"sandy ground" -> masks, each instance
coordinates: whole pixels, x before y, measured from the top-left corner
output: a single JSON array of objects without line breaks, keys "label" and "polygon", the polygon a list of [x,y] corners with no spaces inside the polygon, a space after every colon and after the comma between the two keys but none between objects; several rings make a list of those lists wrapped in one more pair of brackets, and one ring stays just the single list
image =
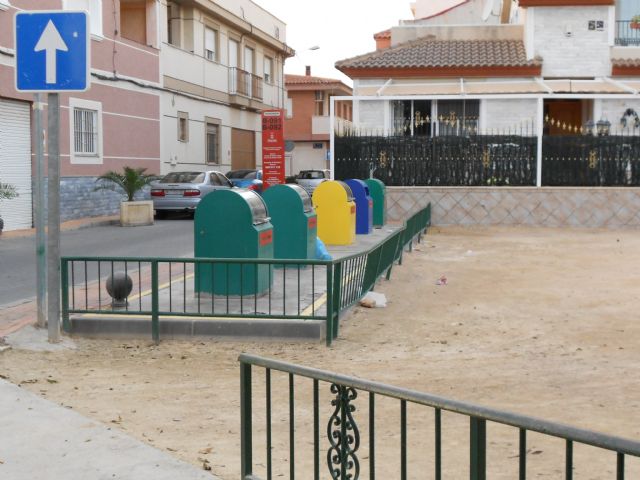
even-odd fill
[{"label": "sandy ground", "polygon": [[[106,341],[76,340],[77,349],[51,353],[11,350],[0,354],[0,376],[88,416],[111,425],[193,464],[206,466],[223,479],[239,478],[239,353],[247,352],[347,374],[635,439],[640,438],[640,313],[640,232],[510,228],[433,228],[422,245],[406,256],[403,266],[394,267],[391,281],[381,283],[376,290],[386,294],[391,303],[384,309],[355,308],[341,326],[340,337],[330,349],[321,344],[268,344],[222,341],[164,342],[158,347],[144,341]],[[399,478],[399,402],[379,398],[376,407],[376,461],[378,478]],[[409,478],[433,478],[433,409],[408,405]],[[312,479],[312,382],[296,379],[296,477]],[[468,420],[447,412],[443,416],[443,478],[468,478]],[[488,479],[517,478],[517,429],[488,425]],[[274,477],[288,478],[288,387],[286,375],[273,373]],[[528,438],[528,472],[531,478],[561,478],[564,466],[564,442],[532,434]],[[576,445],[576,479],[614,478],[615,455]],[[264,373],[254,367],[255,472],[264,478]],[[361,392],[355,401],[362,442],[358,454],[361,464],[361,478],[369,478],[368,394]],[[322,478],[329,478],[326,466],[326,427],[330,410],[329,385],[321,384]],[[640,478],[640,461],[627,458],[627,478]],[[448,277],[446,287],[434,284],[441,275]]]}]

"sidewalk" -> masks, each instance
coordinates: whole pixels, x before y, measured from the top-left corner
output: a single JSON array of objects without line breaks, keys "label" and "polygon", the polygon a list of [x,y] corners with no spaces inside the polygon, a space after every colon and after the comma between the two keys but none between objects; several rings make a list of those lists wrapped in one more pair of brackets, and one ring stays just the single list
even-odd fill
[{"label": "sidewalk", "polygon": [[[117,215],[111,216],[88,217],[66,221],[61,223],[60,227],[61,231],[66,231],[92,227],[97,226],[113,224],[118,222],[120,217]],[[29,229],[25,229],[8,231],[3,231],[0,235],[0,242],[2,239],[21,238],[35,235],[36,231],[34,227]]]},{"label": "sidewalk", "polygon": [[[0,320],[0,338],[8,335],[30,324],[35,324],[37,315],[36,301],[34,296],[33,300],[25,303],[13,305],[4,308]],[[89,217],[72,220],[61,223],[61,231],[66,231],[75,230],[116,223],[119,221],[119,216],[111,216]],[[23,238],[36,235],[35,228],[9,231],[4,231],[0,236],[0,242],[4,239],[8,239]]]},{"label": "sidewalk", "polygon": [[35,478],[46,480],[128,479],[181,480],[217,480],[212,474],[176,459],[165,453],[132,438],[115,428],[110,428],[42,398],[4,380],[0,380],[0,451],[0,478],[15,480],[31,480]]}]

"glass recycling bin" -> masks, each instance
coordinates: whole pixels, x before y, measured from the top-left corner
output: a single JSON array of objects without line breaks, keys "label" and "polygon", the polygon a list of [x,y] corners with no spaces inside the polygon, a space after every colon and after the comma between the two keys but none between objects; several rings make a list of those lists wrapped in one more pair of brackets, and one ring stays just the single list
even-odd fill
[{"label": "glass recycling bin", "polygon": [[386,187],[384,183],[378,179],[373,178],[365,180],[365,182],[369,189],[369,193],[373,201],[373,225],[376,227],[383,227],[386,223]]},{"label": "glass recycling bin", "polygon": [[[227,189],[214,191],[203,197],[196,209],[194,221],[194,252],[196,258],[237,259],[272,259],[274,251],[273,238],[273,229],[266,206],[261,196],[251,190]],[[200,293],[215,295],[251,295],[263,293],[270,288],[272,281],[269,264],[233,264],[223,262],[215,264],[197,264],[195,275],[195,290]]]},{"label": "glass recycling bin", "polygon": [[314,208],[318,217],[318,236],[326,245],[351,245],[355,240],[356,214],[356,206],[353,200],[353,194],[350,188],[346,183],[339,181],[324,181],[314,191],[312,198]]},{"label": "glass recycling bin", "polygon": [[274,230],[274,248],[275,258],[284,259],[315,259],[315,253],[317,233],[317,216],[313,208],[311,197],[301,186],[293,184],[282,184],[272,186],[264,192],[262,197],[267,207]]},{"label": "glass recycling bin", "polygon": [[373,227],[373,202],[369,194],[369,190],[364,181],[356,179],[350,179],[345,182],[352,190],[356,207],[356,234],[371,234]]}]

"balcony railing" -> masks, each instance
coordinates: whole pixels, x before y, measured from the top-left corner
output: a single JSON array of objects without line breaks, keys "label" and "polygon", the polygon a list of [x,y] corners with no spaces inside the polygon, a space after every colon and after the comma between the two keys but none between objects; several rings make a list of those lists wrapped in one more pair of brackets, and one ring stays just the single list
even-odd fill
[{"label": "balcony railing", "polygon": [[622,46],[640,46],[640,23],[634,22],[630,20],[625,20],[623,21],[616,21],[616,30],[615,45]]},{"label": "balcony railing", "polygon": [[243,96],[259,100],[263,100],[263,79],[246,71],[234,67],[229,69],[229,76],[230,94],[235,95],[243,95]]}]

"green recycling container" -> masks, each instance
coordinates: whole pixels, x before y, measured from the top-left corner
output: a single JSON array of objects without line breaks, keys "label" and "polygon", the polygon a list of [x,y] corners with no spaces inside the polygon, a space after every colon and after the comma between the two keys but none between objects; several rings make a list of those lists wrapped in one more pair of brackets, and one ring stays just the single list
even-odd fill
[{"label": "green recycling container", "polygon": [[373,225],[377,227],[381,227],[385,225],[386,221],[386,187],[383,182],[372,177],[371,179],[364,180],[369,189],[369,194],[373,201]]},{"label": "green recycling container", "polygon": [[311,198],[303,188],[294,184],[273,185],[263,192],[263,198],[268,210],[274,230],[274,248],[275,258],[282,259],[315,259],[315,253],[317,234],[317,217],[312,205]]},{"label": "green recycling container", "polygon": [[[196,258],[273,259],[273,227],[270,221],[267,208],[262,198],[254,191],[235,189],[216,190],[203,197],[196,209],[194,220],[194,252]],[[214,265],[197,264],[195,272],[195,290],[200,293],[215,295],[248,295],[261,294],[270,288],[272,280],[269,264],[258,265],[254,263],[240,264],[230,264],[222,262]]]}]

